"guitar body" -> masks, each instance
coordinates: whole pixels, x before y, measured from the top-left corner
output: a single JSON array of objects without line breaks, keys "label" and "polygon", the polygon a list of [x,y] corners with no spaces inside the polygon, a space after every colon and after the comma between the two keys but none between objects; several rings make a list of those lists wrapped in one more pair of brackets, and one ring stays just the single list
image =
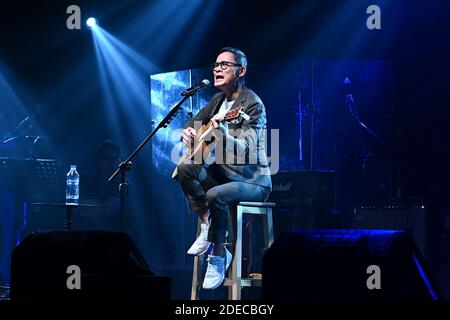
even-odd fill
[{"label": "guitar body", "polygon": [[[197,132],[194,140],[193,147],[187,149],[179,161],[178,165],[184,162],[191,163],[199,164],[203,164],[209,157],[216,144],[216,140],[212,141],[206,138],[210,135],[214,128],[212,122],[208,122],[207,124],[201,126]],[[241,113],[242,107],[230,110],[224,117],[223,121],[230,120],[238,117]],[[174,178],[177,176],[177,169],[176,167],[171,177]]]},{"label": "guitar body", "polygon": [[[194,143],[192,147],[187,149],[181,158],[178,164],[184,163],[188,163],[203,164],[205,160],[209,157],[216,144],[215,140],[206,142],[205,139],[209,134],[207,131],[209,129],[211,131],[212,126],[204,125],[200,127],[194,139]],[[172,178],[175,178],[177,174],[177,169],[176,167],[172,175]]]},{"label": "guitar body", "polygon": [[[205,138],[207,138],[209,134],[207,131],[209,126],[203,125],[198,131],[194,140],[194,148],[188,149],[185,155],[183,160],[202,160],[202,162],[208,158],[212,151],[215,145],[215,141],[209,141],[206,144]],[[203,133],[206,135],[202,138]]]}]

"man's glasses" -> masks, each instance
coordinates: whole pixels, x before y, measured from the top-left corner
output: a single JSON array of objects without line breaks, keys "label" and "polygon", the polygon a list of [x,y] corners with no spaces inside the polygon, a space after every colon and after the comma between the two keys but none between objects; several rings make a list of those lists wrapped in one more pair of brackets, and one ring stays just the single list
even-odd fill
[{"label": "man's glasses", "polygon": [[222,62],[218,62],[212,63],[212,68],[214,69],[220,66],[221,69],[224,70],[231,66],[237,66],[241,67],[243,65],[239,64],[226,61],[220,61]]}]

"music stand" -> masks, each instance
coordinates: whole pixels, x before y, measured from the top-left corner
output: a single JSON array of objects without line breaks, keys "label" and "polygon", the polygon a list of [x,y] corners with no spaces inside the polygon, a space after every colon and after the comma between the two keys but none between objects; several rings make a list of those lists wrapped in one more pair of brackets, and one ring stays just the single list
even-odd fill
[{"label": "music stand", "polygon": [[[40,201],[31,203],[32,206],[42,206],[66,208],[66,219],[64,227],[65,232],[71,230],[73,225],[73,208],[81,208],[105,207],[105,205],[88,204],[70,205],[63,203],[59,203],[63,199],[62,192],[65,188],[64,178],[65,174],[61,171],[55,159],[34,159],[12,158],[0,158],[0,163],[6,179],[7,190],[20,194],[23,201]],[[24,221],[22,218],[20,221]]]},{"label": "music stand", "polygon": [[13,158],[0,158],[6,182],[7,189],[13,192],[21,193],[25,201],[30,200],[32,194],[34,199],[39,198],[40,201],[46,201],[51,202],[61,200],[61,197],[57,197],[64,188],[64,175],[59,168],[55,159],[35,159]]}]

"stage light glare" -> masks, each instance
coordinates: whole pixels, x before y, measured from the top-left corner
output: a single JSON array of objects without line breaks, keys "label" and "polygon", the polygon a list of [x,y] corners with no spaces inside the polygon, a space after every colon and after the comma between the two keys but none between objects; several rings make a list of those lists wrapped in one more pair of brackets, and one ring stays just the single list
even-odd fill
[{"label": "stage light glare", "polygon": [[86,20],[86,25],[91,28],[92,28],[97,25],[97,22],[95,18],[91,17]]}]

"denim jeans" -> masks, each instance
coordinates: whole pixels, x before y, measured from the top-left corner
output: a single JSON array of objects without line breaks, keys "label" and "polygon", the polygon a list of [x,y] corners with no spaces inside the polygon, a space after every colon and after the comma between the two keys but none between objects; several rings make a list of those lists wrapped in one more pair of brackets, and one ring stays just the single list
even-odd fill
[{"label": "denim jeans", "polygon": [[196,213],[209,211],[210,225],[208,236],[208,241],[215,243],[224,243],[230,212],[230,206],[236,205],[241,201],[250,201],[261,202],[266,200],[270,192],[269,188],[264,187],[249,183],[230,180],[222,174],[220,174],[220,168],[214,164],[208,167],[197,164],[181,164],[177,166],[178,174],[177,178],[180,183],[187,200],[190,211]]}]

